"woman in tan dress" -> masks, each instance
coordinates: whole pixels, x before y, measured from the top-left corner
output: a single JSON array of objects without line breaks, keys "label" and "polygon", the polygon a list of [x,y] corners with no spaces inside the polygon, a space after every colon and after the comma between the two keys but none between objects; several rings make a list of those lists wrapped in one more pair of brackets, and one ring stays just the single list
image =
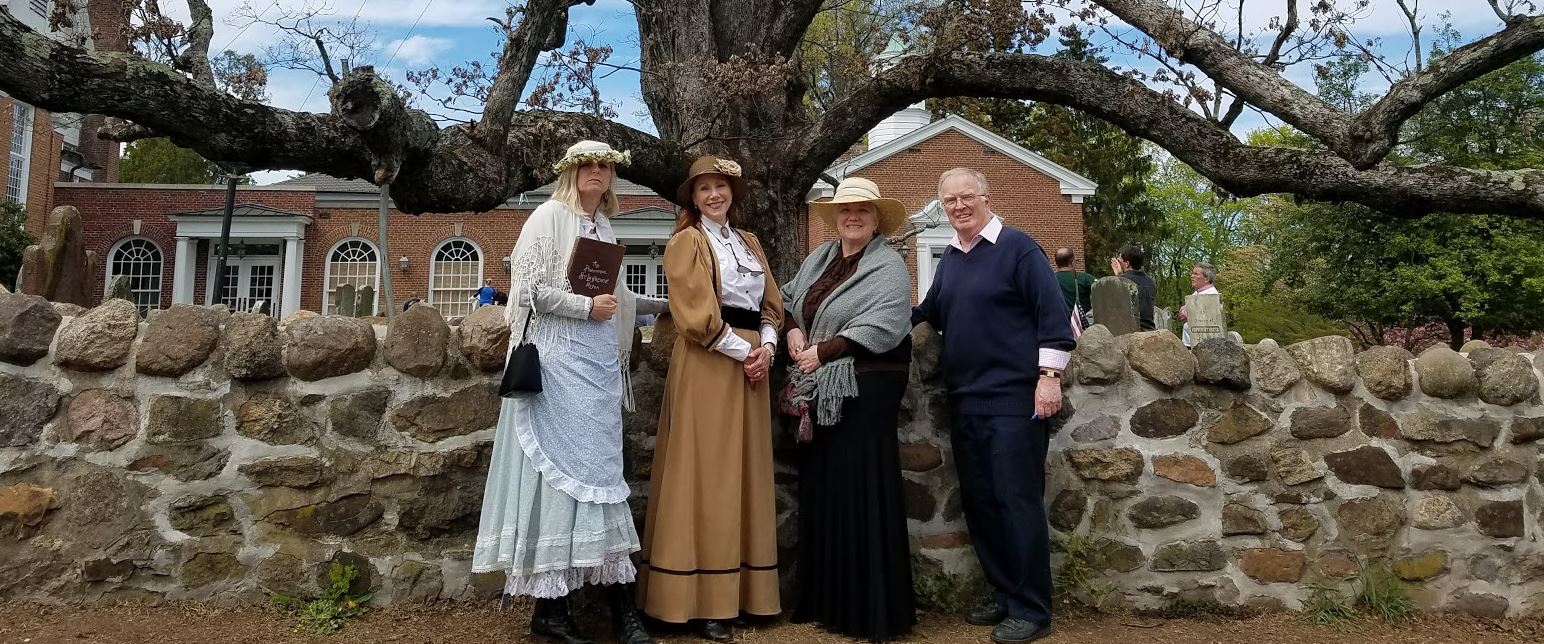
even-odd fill
[{"label": "woman in tan dress", "polygon": [[780,613],[768,374],[782,322],[782,300],[756,236],[733,227],[746,190],[738,164],[728,160],[703,156],[693,164],[677,195],[685,207],[665,251],[664,266],[670,291],[669,305],[676,331],[658,429],[643,540],[643,567],[639,576],[640,602],[647,615],[671,623],[694,622],[703,638],[724,642],[734,639],[728,622],[744,613],[769,617]]}]

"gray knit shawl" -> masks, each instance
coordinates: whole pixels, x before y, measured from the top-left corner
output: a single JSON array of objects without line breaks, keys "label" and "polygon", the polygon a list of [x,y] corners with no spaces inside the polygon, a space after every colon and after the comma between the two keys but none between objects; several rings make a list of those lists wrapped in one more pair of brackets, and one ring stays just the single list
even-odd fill
[{"label": "gray knit shawl", "polygon": [[[795,278],[784,287],[784,314],[791,315],[805,333],[810,346],[838,336],[844,337],[878,354],[895,349],[908,334],[911,326],[910,278],[902,257],[887,245],[885,237],[879,235],[867,246],[854,274],[832,291],[818,307],[813,320],[803,320],[804,302],[810,288],[821,276],[830,264],[841,256],[840,240],[825,243],[807,257]],[[821,365],[813,374],[804,374],[795,363],[789,368],[794,402],[811,403],[817,424],[829,426],[840,422],[843,399],[858,396],[854,359],[849,356]]]}]

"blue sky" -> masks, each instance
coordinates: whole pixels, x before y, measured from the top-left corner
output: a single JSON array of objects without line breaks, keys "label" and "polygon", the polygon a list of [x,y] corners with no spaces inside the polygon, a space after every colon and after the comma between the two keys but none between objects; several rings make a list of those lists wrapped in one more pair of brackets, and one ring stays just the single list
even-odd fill
[{"label": "blue sky", "polygon": [[[367,60],[391,78],[402,79],[405,71],[437,66],[447,68],[473,59],[486,60],[500,45],[500,37],[486,17],[504,15],[505,0],[281,0],[275,5],[297,9],[323,1],[337,20],[348,21],[356,15],[374,33],[375,48]],[[579,6],[571,11],[570,38],[579,37],[614,47],[613,63],[636,66],[638,58],[637,32],[631,4],[625,0],[597,0],[593,6]],[[213,51],[229,48],[238,52],[259,54],[279,37],[277,31],[265,25],[245,26],[235,14],[244,0],[210,0],[216,23]],[[1384,55],[1396,60],[1408,57],[1411,41],[1405,20],[1394,0],[1373,0],[1353,29],[1359,39],[1378,38]],[[270,103],[289,109],[326,112],[326,83],[308,71],[271,70],[269,87]],[[1483,0],[1419,0],[1419,10],[1429,35],[1443,12],[1451,12],[1454,25],[1469,39],[1498,30],[1500,23]],[[637,73],[618,70],[600,81],[605,98],[613,102],[623,124],[653,131],[641,100]],[[1249,0],[1245,6],[1246,29],[1262,28],[1282,12],[1282,1]],[[1301,65],[1287,69],[1286,76],[1300,85],[1312,89],[1312,67]],[[1128,54],[1116,55],[1113,63],[1150,71],[1157,65]],[[1267,124],[1259,115],[1246,114],[1234,128],[1243,133]],[[174,0],[161,3],[172,16],[186,16],[186,6]],[[262,184],[296,174],[291,172],[263,172],[256,178]],[[1366,90],[1378,92],[1387,86],[1380,78],[1368,77]],[[259,11],[278,13],[267,4],[253,1]],[[1237,11],[1237,0],[1224,0],[1230,13]],[[1095,35],[1095,43],[1108,41],[1107,36]],[[436,105],[420,105],[435,112]]]}]

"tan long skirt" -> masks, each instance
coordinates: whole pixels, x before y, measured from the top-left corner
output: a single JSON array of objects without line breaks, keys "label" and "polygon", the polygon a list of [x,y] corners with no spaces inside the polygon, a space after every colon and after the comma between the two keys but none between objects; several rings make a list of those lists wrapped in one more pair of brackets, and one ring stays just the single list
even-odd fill
[{"label": "tan long skirt", "polygon": [[[640,604],[649,616],[678,624],[694,619],[733,619],[743,612],[755,615],[780,614],[769,385],[765,382],[752,389],[745,378],[742,363],[678,338],[673,348],[657,435],[643,539],[643,563],[638,576]],[[760,339],[754,331],[736,330],[754,346]]]}]

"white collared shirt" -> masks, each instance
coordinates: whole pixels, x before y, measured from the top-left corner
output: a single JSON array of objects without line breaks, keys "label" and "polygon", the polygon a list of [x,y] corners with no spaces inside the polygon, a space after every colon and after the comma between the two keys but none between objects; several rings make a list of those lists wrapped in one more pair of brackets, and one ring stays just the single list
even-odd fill
[{"label": "white collared shirt", "polygon": [[[721,305],[748,310],[760,311],[766,283],[765,268],[746,245],[741,237],[728,227],[704,217],[701,221],[702,230],[707,235],[719,269]],[[733,332],[726,333],[714,349],[739,361],[744,361],[752,348],[750,344]],[[770,325],[763,324],[760,333],[762,344],[777,344],[777,330]],[[743,273],[738,269],[742,266],[758,274]]]},{"label": "white collared shirt", "polygon": [[992,214],[987,224],[983,228],[981,232],[970,242],[970,248],[965,247],[957,230],[949,244],[963,252],[969,252],[970,249],[975,247],[982,239],[995,244],[1003,228],[1003,222],[999,216]]}]

